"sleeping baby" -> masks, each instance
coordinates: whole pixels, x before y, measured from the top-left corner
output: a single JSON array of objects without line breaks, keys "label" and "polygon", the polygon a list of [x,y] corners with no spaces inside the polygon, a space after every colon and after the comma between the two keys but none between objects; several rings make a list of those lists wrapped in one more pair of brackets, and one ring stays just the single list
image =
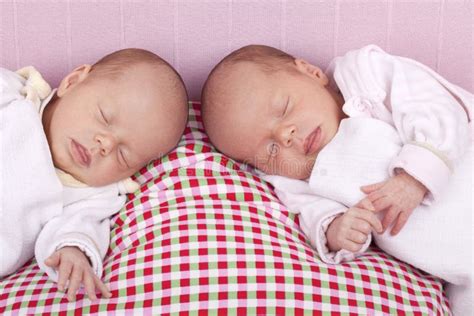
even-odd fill
[{"label": "sleeping baby", "polygon": [[58,285],[59,290],[67,289],[68,300],[74,300],[81,283],[90,299],[96,299],[96,288],[105,297],[110,297],[110,292],[101,280],[103,259],[108,248],[110,231],[110,216],[119,211],[125,203],[126,194],[139,188],[129,177],[150,161],[167,153],[177,145],[187,121],[187,97],[185,87],[178,73],[165,61],[151,52],[139,49],[124,49],[108,55],[93,65],[83,65],[70,72],[60,83],[57,89],[52,90],[35,69],[30,67],[13,72],[0,68],[0,137],[2,155],[0,191],[1,218],[0,225],[0,278],[13,273],[34,255],[39,265]]},{"label": "sleeping baby", "polygon": [[397,258],[447,281],[447,294],[456,315],[469,315],[473,309],[472,246],[472,117],[473,95],[448,81],[429,68],[411,59],[390,55],[373,45],[349,52],[345,56],[334,59],[326,72],[303,60],[271,47],[251,45],[235,51],[226,57],[213,69],[204,86],[202,96],[202,112],[205,129],[215,147],[232,158],[252,165],[264,173],[263,177],[273,185],[278,196],[290,211],[299,212],[301,228],[324,262],[333,263],[350,260],[367,249],[373,237],[379,247]]}]

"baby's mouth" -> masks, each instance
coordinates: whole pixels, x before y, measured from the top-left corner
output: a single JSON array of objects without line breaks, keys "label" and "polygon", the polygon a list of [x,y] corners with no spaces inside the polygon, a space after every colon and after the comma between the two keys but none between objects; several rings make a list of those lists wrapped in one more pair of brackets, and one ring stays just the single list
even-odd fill
[{"label": "baby's mouth", "polygon": [[322,138],[322,134],[321,129],[319,126],[311,132],[305,139],[304,144],[305,155],[311,155],[315,153],[319,150]]},{"label": "baby's mouth", "polygon": [[74,161],[79,164],[85,167],[89,167],[91,162],[91,157],[87,149],[79,143],[72,139],[71,142],[71,153]]}]

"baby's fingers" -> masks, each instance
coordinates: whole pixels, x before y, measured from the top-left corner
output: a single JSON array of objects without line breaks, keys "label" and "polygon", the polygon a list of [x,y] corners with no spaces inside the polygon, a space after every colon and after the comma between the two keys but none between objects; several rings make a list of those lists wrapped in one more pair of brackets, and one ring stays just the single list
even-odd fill
[{"label": "baby's fingers", "polygon": [[360,250],[362,248],[363,244],[356,243],[350,240],[346,239],[343,244],[342,247],[342,248],[352,252],[356,252]]},{"label": "baby's fingers", "polygon": [[57,267],[60,263],[60,256],[58,252],[54,252],[53,254],[44,261],[45,265],[46,265],[53,268]]},{"label": "baby's fingers", "polygon": [[364,222],[368,225],[364,225],[361,223],[359,223],[359,227],[360,225],[364,226],[368,226],[369,225],[369,231],[367,231],[366,227],[361,227],[364,228],[363,230],[358,229],[356,229],[364,233],[370,233],[370,227],[372,227],[376,232],[381,233],[383,230],[382,224],[375,214],[375,213],[372,212],[361,208],[357,214],[357,218],[361,219]]},{"label": "baby's fingers", "polygon": [[69,283],[68,292],[67,291],[68,300],[70,301],[74,301],[76,297],[77,290],[79,289],[83,276],[83,269],[76,266],[73,270],[71,276]]},{"label": "baby's fingers", "polygon": [[384,210],[392,205],[392,201],[388,198],[387,197],[383,197],[373,202],[372,203],[374,207],[377,212],[380,211]]},{"label": "baby's fingers", "polygon": [[368,235],[360,232],[356,230],[352,230],[349,232],[348,239],[351,241],[355,243],[363,245],[366,241],[368,237]]},{"label": "baby's fingers", "polygon": [[363,186],[360,188],[363,193],[369,194],[373,192],[374,191],[378,190],[384,186],[385,182],[384,180],[383,182],[381,182],[369,185]]},{"label": "baby's fingers", "polygon": [[97,299],[97,297],[95,293],[95,284],[93,275],[87,272],[85,272],[84,275],[84,281],[83,279],[85,290],[90,300],[93,301]]},{"label": "baby's fingers", "polygon": [[401,230],[407,221],[409,217],[408,213],[406,212],[400,212],[396,223],[394,227],[392,228],[391,233],[392,236],[397,235]]},{"label": "baby's fingers", "polygon": [[372,211],[375,211],[375,209],[370,199],[366,197],[367,198],[362,199],[356,206],[357,207],[365,209]]},{"label": "baby's fingers", "polygon": [[70,277],[73,267],[72,263],[68,261],[62,261],[59,267],[58,274],[58,287],[59,291],[64,291],[66,284]]},{"label": "baby's fingers", "polygon": [[108,298],[112,297],[112,295],[106,285],[94,274],[94,280],[96,288],[98,288],[100,291],[103,297]]},{"label": "baby's fingers", "polygon": [[382,221],[383,230],[385,233],[385,231],[394,221],[397,217],[400,211],[398,207],[394,205],[392,205],[388,210],[384,217]]}]

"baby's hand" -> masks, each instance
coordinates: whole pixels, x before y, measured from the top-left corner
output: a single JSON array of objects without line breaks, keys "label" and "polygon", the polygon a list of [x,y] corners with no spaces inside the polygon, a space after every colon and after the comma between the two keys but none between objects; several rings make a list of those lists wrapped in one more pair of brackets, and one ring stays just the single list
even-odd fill
[{"label": "baby's hand", "polygon": [[421,203],[427,191],[426,187],[421,183],[404,171],[383,182],[378,183],[361,187],[362,191],[367,194],[367,198],[371,201],[376,211],[388,210],[382,221],[383,229],[384,232],[395,220],[397,220],[391,231],[391,235],[395,235],[399,233],[416,207]]},{"label": "baby's hand", "polygon": [[87,257],[81,250],[76,247],[65,247],[58,250],[45,260],[46,265],[55,269],[58,271],[58,289],[63,292],[66,284],[69,279],[69,283],[67,295],[69,301],[75,301],[76,293],[82,282],[90,300],[96,300],[96,288],[98,288],[104,297],[110,298],[111,294],[107,288],[97,276],[94,272]]},{"label": "baby's hand", "polygon": [[355,206],[350,208],[343,214],[333,220],[328,229],[326,234],[327,238],[328,247],[330,251],[338,251],[342,249],[345,249],[352,252],[356,252],[360,250],[366,241],[373,228],[378,233],[382,232],[382,225],[373,211],[373,207],[368,199],[364,199]]}]

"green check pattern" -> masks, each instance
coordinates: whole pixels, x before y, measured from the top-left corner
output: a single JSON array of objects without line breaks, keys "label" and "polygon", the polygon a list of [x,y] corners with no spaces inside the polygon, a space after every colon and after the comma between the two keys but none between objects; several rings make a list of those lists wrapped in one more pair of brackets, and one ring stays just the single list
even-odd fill
[{"label": "green check pattern", "polygon": [[288,212],[278,200],[269,185],[254,174],[252,170],[221,155],[212,148],[202,128],[198,103],[191,103],[188,127],[177,149],[165,157],[150,164],[135,175],[142,188],[129,196],[129,201],[121,211],[112,218],[111,239],[109,250],[104,262],[104,280],[112,291],[113,297],[90,302],[81,288],[77,301],[69,303],[65,297],[32,260],[14,274],[0,280],[0,315],[79,315],[84,314],[113,315],[451,315],[448,304],[443,292],[441,281],[391,257],[374,247],[354,261],[338,265],[325,264],[307,242],[298,225],[298,217]]}]

